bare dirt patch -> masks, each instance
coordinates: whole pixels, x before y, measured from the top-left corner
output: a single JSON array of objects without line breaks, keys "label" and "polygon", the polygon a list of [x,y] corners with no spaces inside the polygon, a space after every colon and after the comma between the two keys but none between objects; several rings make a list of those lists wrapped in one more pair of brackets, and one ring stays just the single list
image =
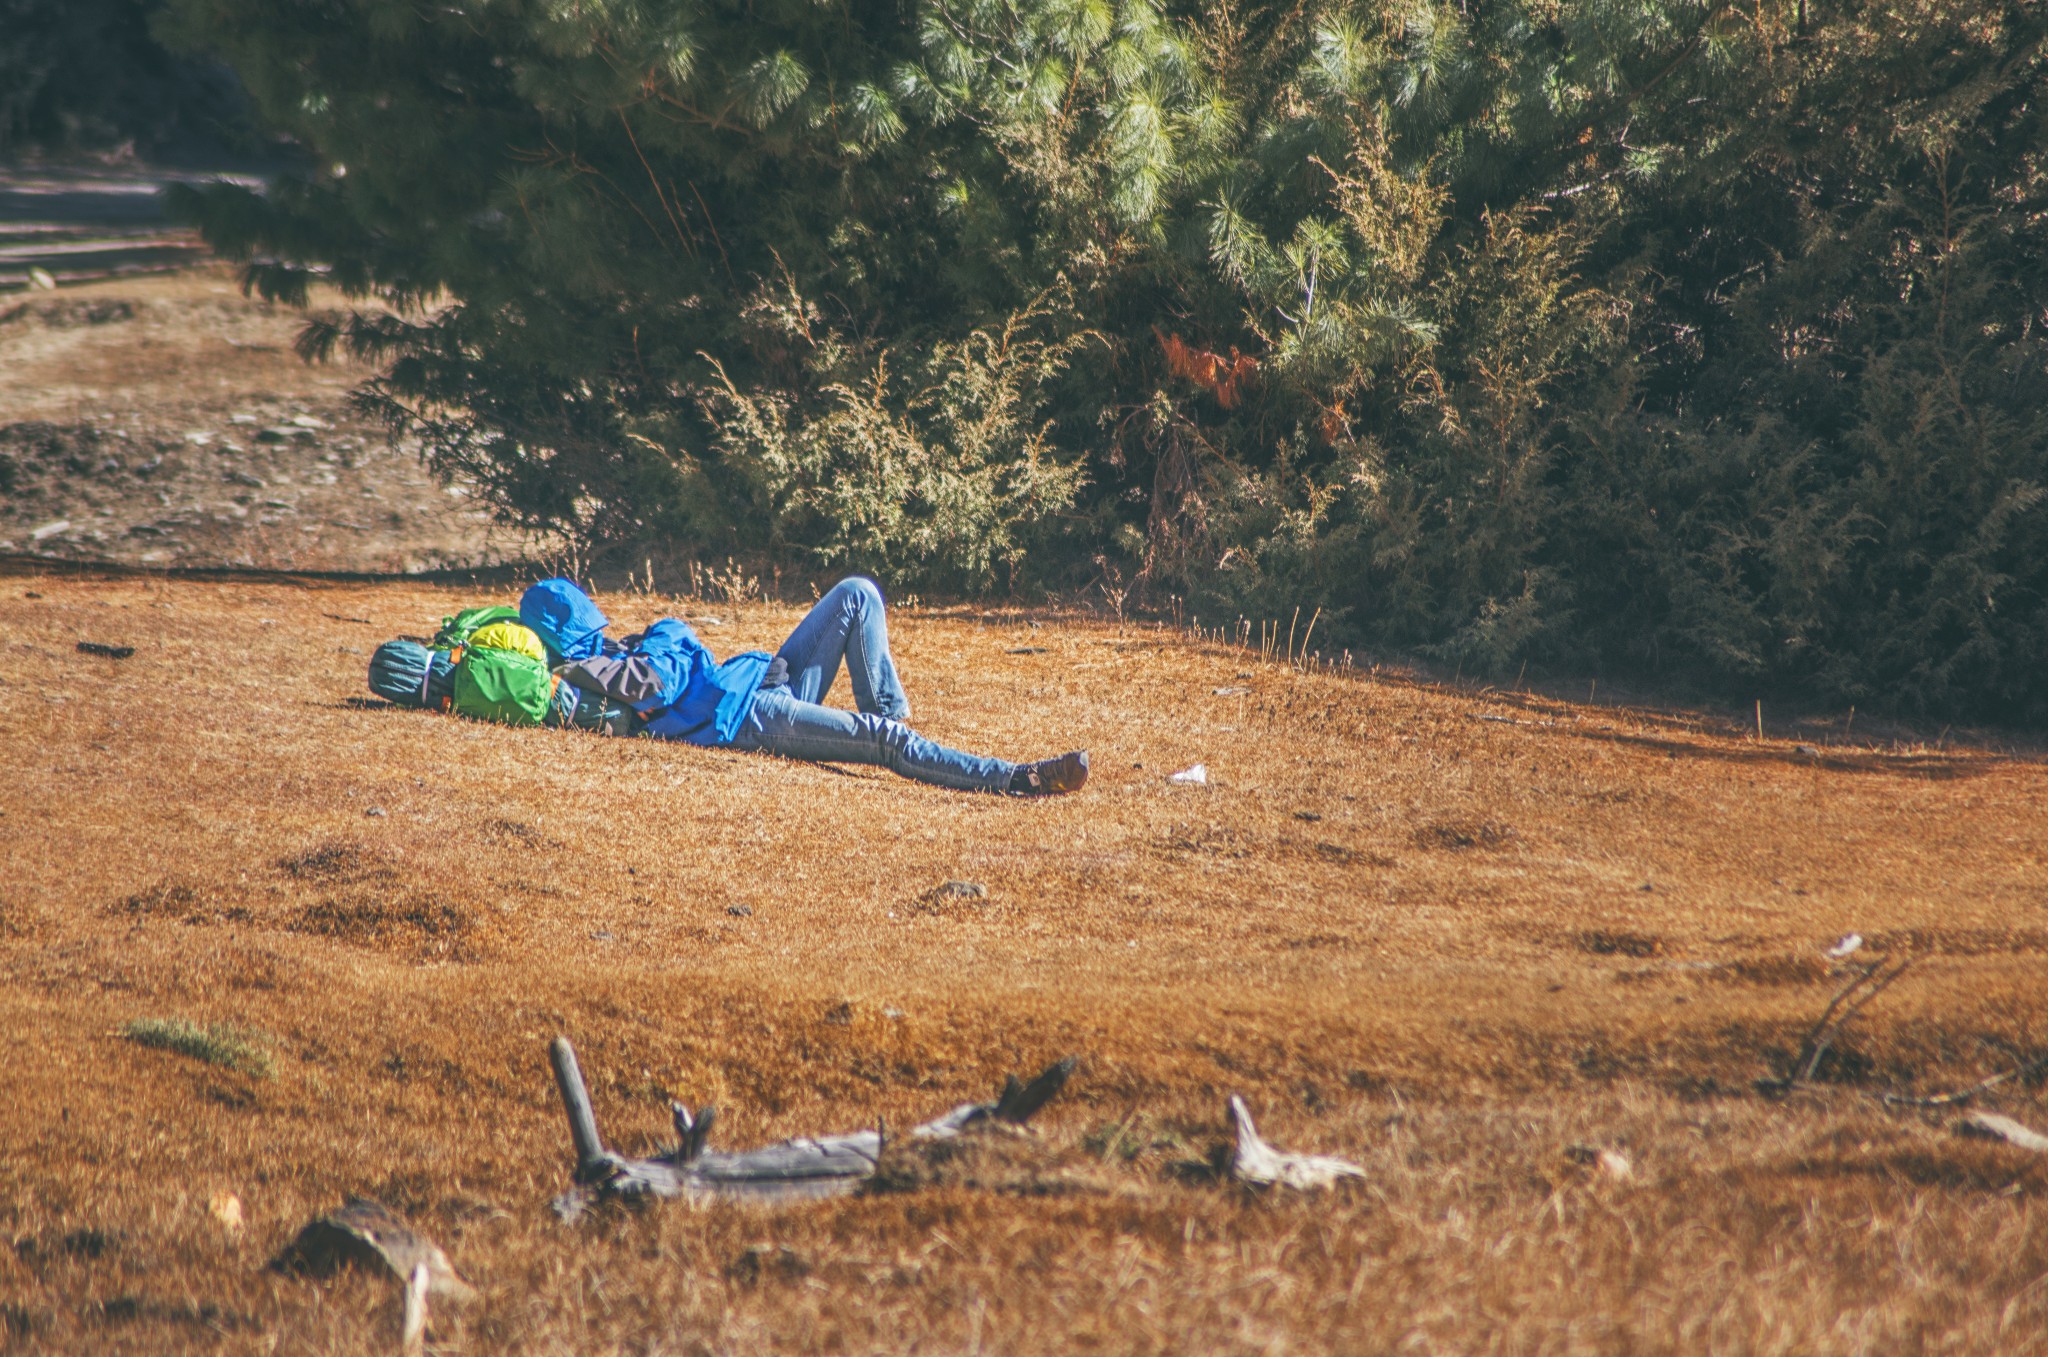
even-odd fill
[{"label": "bare dirt patch", "polygon": [[[365,1192],[414,1217],[484,1293],[476,1309],[437,1314],[432,1342],[450,1351],[1483,1351],[1591,1353],[2025,1351],[2048,1331],[2042,1158],[1954,1134],[1950,1111],[1882,1105],[1874,1094],[1950,1091],[2048,1053],[2048,803],[2037,758],[1990,745],[1832,744],[1822,760],[1689,712],[1631,711],[1298,672],[1169,636],[1080,619],[905,609],[892,628],[925,730],[1009,757],[1090,746],[1096,777],[1076,798],[986,799],[739,753],[476,725],[365,699],[369,647],[483,597],[407,582],[96,574],[16,562],[0,571],[0,1026],[11,1084],[0,1177],[0,1318],[13,1340],[60,1351],[363,1351],[392,1345],[396,1303],[368,1281],[299,1282],[261,1266],[310,1218]],[[681,1208],[561,1226],[545,1210],[571,1166],[544,1045],[572,1036],[608,1137],[637,1154],[670,1138],[668,1099],[719,1106],[718,1145],[916,1122],[1068,1052],[1083,1064],[1029,1142],[900,1162],[905,1190],[783,1211]],[[1313,1201],[1241,1192],[1214,1173],[1228,1093],[1244,1093],[1275,1144],[1364,1164],[1359,1188]],[[1843,1032],[1808,1090],[1765,1098],[1845,974],[1826,950],[1852,931],[1869,954],[1926,958]],[[779,641],[799,608],[614,594],[600,600],[622,627],[693,612],[721,654]],[[119,1039],[137,1019],[263,1032],[272,1064],[264,1081]],[[2048,1128],[2041,1072],[1989,1089],[1982,1105]],[[207,1206],[227,1191],[247,1214],[232,1237]],[[1208,700],[1250,666],[1257,697]],[[78,652],[80,639],[134,648],[121,661]],[[1633,1164],[1626,1182],[1598,1168],[1605,1148]],[[1210,786],[1166,779],[1202,760]]]},{"label": "bare dirt patch", "polygon": [[[532,544],[494,529],[463,486],[442,486],[425,471],[416,446],[389,446],[382,428],[359,419],[345,398],[372,370],[349,361],[304,364],[293,351],[303,314],[242,296],[230,269],[215,265],[168,275],[103,280],[61,290],[0,296],[0,552],[160,566],[197,565],[398,572],[487,564],[524,553]],[[324,290],[312,300],[316,309],[348,306],[340,295]]]},{"label": "bare dirt patch", "polygon": [[433,890],[406,890],[398,893],[358,892],[325,897],[303,908],[288,925],[291,931],[314,934],[360,946],[408,952],[426,958],[475,959],[477,945],[489,935],[491,922],[488,914],[469,901],[453,899]]}]

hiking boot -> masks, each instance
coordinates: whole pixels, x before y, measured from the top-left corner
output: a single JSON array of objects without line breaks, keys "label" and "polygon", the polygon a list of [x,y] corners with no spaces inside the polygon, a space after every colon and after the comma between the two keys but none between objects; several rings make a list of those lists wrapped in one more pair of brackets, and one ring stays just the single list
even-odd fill
[{"label": "hiking boot", "polygon": [[1010,794],[1031,796],[1064,794],[1078,790],[1087,782],[1089,769],[1087,752],[1083,750],[1069,753],[1058,758],[1043,760],[1018,767],[1012,777],[1009,787]]}]

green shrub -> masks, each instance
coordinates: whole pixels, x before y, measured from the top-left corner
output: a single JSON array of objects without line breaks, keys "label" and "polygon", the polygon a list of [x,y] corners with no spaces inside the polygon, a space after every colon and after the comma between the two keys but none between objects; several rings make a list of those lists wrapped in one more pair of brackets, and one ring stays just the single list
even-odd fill
[{"label": "green shrub", "polygon": [[1082,331],[1039,339],[1038,323],[1061,314],[1048,297],[1007,317],[999,328],[977,329],[958,342],[937,341],[921,357],[907,356],[908,382],[891,372],[891,351],[867,352],[836,337],[818,337],[822,369],[805,384],[816,394],[807,413],[788,387],[766,386],[743,392],[715,362],[715,382],[697,395],[711,429],[709,445],[726,469],[749,482],[774,545],[798,549],[826,567],[858,569],[914,582],[981,590],[1023,553],[1023,532],[1071,505],[1085,478],[1080,464],[1053,447],[1041,418],[1049,387],[1094,337]]}]

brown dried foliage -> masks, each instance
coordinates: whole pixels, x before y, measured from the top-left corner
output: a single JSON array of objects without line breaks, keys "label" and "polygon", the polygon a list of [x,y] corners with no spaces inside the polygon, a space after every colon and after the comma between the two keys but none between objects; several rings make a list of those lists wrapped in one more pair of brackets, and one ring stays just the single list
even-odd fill
[{"label": "brown dried foliage", "polygon": [[1256,380],[1260,365],[1255,357],[1241,353],[1236,346],[1232,346],[1228,356],[1190,344],[1175,335],[1155,330],[1169,372],[1209,392],[1224,410],[1234,409],[1240,402],[1243,387]]}]

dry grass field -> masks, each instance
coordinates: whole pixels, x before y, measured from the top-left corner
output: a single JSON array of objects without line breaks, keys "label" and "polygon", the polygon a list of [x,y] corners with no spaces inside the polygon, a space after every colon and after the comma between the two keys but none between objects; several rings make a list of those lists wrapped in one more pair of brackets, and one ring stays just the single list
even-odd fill
[{"label": "dry grass field", "polygon": [[[1886,1106],[1877,1095],[1953,1090],[2048,1054],[2048,779],[2036,754],[1981,742],[1905,743],[1838,722],[1757,732],[1720,717],[1295,670],[1165,631],[970,609],[901,611],[894,632],[921,727],[941,739],[1018,758],[1089,746],[1096,780],[1079,796],[1035,803],[946,793],[867,771],[559,732],[514,732],[379,705],[362,684],[368,651],[479,596],[424,584],[96,573],[17,562],[0,570],[0,1135],[0,1347],[77,1352],[388,1352],[399,1327],[396,1289],[370,1277],[300,1280],[264,1266],[309,1217],[366,1193],[437,1238],[482,1296],[433,1315],[433,1352],[2023,1353],[2048,1351],[2048,1157],[1956,1135],[1956,1110]],[[726,1203],[554,1219],[571,1152],[544,1049],[557,1032],[576,1040],[608,1140],[639,1153],[666,1137],[668,1097],[720,1107],[719,1146],[923,1119],[1071,1051],[1080,1073],[1039,1119],[1047,1153],[1097,1161],[1090,1191],[1022,1197],[953,1187],[772,1209]],[[1360,1161],[1364,1183],[1320,1197],[1255,1196],[1208,1173],[1230,1092],[1244,1093],[1273,1142]],[[1805,1091],[1764,1097],[1843,978],[1823,949],[1853,930],[1869,956],[1923,959],[1849,1025]],[[624,627],[682,610],[720,653],[777,643],[799,608],[612,594],[602,602]],[[236,1069],[124,1039],[127,1023],[231,1024],[263,1058]],[[1985,1092],[1980,1104],[2048,1128],[2040,1071]],[[1616,1148],[1635,1166],[1625,1182],[1580,1167],[1568,1149]],[[986,899],[922,900],[948,878],[985,884]],[[1201,760],[1212,785],[1173,786],[1166,775]],[[124,661],[79,653],[80,640],[136,647]]]}]

